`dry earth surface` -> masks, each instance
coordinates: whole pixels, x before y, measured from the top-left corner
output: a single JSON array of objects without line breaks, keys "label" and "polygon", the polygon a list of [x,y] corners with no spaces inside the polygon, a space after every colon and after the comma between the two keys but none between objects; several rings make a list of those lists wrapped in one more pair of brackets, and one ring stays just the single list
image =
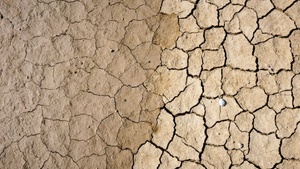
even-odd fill
[{"label": "dry earth surface", "polygon": [[[300,1],[293,0],[45,0],[0,0],[0,169],[35,169],[42,168],[53,169],[76,168],[99,169],[150,169],[155,168],[164,169],[181,168],[185,169],[238,168],[244,169],[261,168],[295,169],[300,168]],[[218,104],[221,97],[228,103],[223,108]]]}]

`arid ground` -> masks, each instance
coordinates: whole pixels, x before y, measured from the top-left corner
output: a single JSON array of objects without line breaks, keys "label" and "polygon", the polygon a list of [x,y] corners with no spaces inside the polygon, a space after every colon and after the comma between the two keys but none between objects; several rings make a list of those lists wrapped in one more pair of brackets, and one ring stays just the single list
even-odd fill
[{"label": "arid ground", "polygon": [[296,0],[0,0],[0,169],[82,169],[172,169],[176,168],[189,169],[218,169],[237,168],[244,169],[261,168],[300,169],[300,1]]}]

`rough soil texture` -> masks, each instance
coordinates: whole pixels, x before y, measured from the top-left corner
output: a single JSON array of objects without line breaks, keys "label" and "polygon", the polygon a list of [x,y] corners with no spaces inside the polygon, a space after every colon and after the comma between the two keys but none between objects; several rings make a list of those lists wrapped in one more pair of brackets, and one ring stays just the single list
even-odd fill
[{"label": "rough soil texture", "polygon": [[[300,165],[300,1],[294,0],[121,0],[0,0],[0,169],[7,169],[57,169],[69,168],[74,169],[172,169],[176,168],[191,169],[218,169],[235,168],[245,169],[260,168],[297,169]],[[228,103],[223,107],[218,104],[221,97]]]}]

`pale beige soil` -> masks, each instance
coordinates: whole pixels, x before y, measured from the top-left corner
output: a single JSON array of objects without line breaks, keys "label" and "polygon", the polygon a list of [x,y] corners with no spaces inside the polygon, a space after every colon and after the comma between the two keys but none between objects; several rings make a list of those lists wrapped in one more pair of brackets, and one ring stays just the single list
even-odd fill
[{"label": "pale beige soil", "polygon": [[[176,168],[191,169],[207,168],[212,169],[238,168],[242,169],[263,168],[298,169],[300,164],[300,1],[292,0],[119,0],[0,0],[0,169],[37,169],[41,168],[54,169],[75,169],[79,168],[96,169],[172,169]],[[221,97],[228,103],[223,108],[218,104]]]}]

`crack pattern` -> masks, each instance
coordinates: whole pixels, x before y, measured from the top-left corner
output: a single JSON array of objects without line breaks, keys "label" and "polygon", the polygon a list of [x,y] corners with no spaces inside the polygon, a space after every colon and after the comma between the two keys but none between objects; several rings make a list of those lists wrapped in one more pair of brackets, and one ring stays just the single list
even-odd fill
[{"label": "crack pattern", "polygon": [[[300,136],[300,38],[300,1],[296,0],[153,0],[149,1],[143,0],[2,0],[0,4],[0,145],[0,168],[70,168],[125,169],[220,168],[298,168],[300,164],[299,142]],[[222,97],[227,102],[225,107],[220,106],[219,101]]]}]

